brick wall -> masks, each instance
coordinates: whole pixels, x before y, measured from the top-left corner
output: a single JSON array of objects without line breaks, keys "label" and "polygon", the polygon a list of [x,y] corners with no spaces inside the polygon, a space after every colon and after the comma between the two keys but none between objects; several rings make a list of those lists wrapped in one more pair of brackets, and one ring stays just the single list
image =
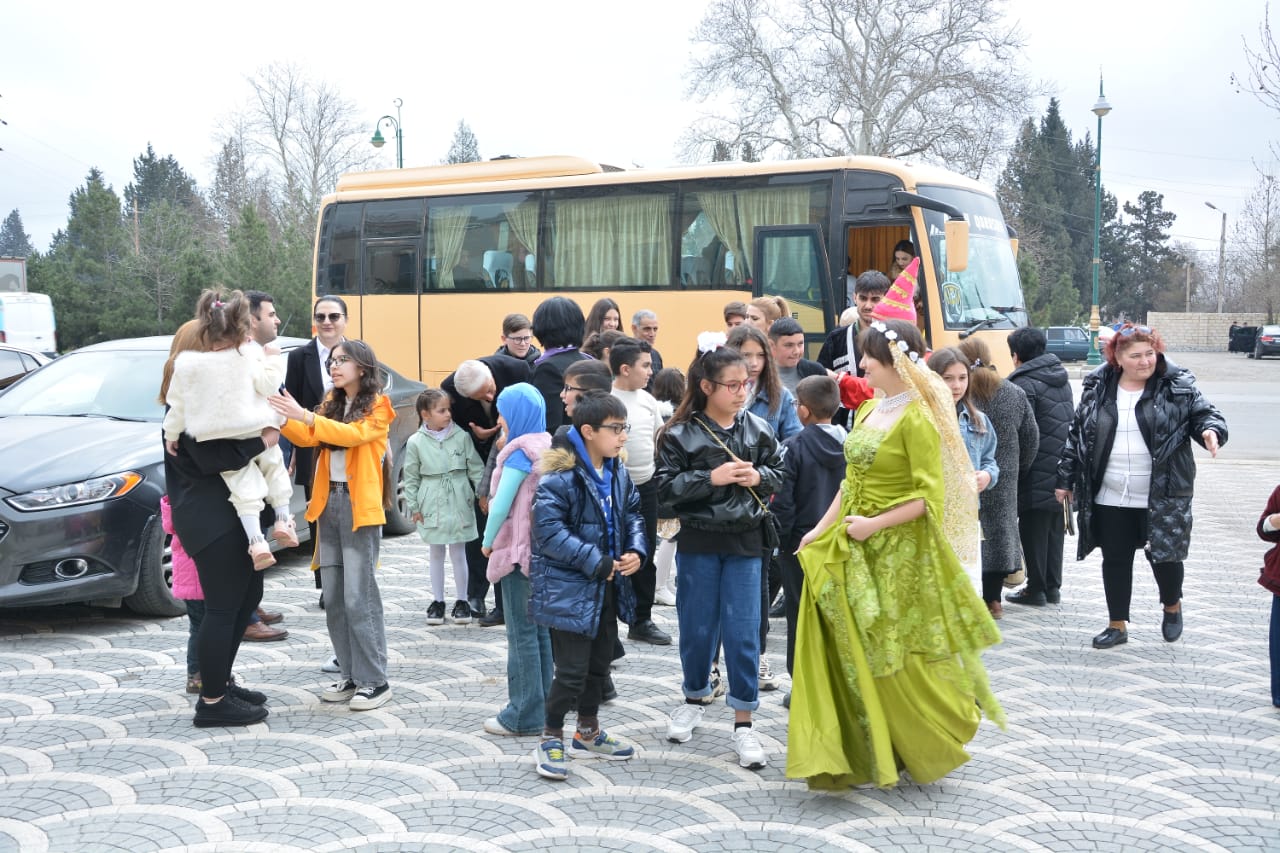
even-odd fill
[{"label": "brick wall", "polygon": [[1231,324],[1255,326],[1263,325],[1267,319],[1265,313],[1194,313],[1150,312],[1147,317],[1147,324],[1159,332],[1171,351],[1227,351]]}]

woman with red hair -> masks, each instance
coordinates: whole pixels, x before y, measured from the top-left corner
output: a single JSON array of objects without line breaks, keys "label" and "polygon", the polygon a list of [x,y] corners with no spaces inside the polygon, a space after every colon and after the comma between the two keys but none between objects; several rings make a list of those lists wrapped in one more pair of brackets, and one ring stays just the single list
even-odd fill
[{"label": "woman with red hair", "polygon": [[1108,627],[1092,640],[1094,648],[1105,649],[1126,643],[1134,556],[1142,548],[1155,576],[1163,606],[1162,635],[1167,642],[1176,641],[1182,634],[1182,582],[1192,523],[1192,497],[1196,467],[1189,442],[1194,440],[1214,455],[1227,440],[1227,425],[1220,412],[1201,395],[1190,372],[1167,360],[1161,336],[1149,326],[1125,323],[1104,346],[1105,363],[1084,379],[1082,393],[1059,464],[1056,495],[1060,502],[1075,501],[1078,512],[1078,560],[1101,547],[1103,581],[1110,619]]}]

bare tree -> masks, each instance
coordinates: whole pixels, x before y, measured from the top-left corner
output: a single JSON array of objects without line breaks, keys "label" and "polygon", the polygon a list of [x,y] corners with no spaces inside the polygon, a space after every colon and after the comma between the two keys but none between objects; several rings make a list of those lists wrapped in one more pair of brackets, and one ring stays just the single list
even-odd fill
[{"label": "bare tree", "polygon": [[358,122],[355,107],[326,82],[309,80],[296,65],[272,64],[260,69],[249,81],[251,99],[232,124],[239,127],[245,159],[250,169],[260,166],[271,176],[276,202],[293,215],[281,219],[314,218],[322,195],[332,191],[341,173],[366,166],[374,156],[367,143],[368,128]]},{"label": "bare tree", "polygon": [[1246,201],[1233,229],[1229,258],[1230,274],[1224,285],[1227,289],[1227,301],[1236,310],[1265,311],[1268,323],[1274,322],[1280,306],[1280,186],[1275,175],[1259,170],[1259,181]]},{"label": "bare tree", "polygon": [[749,142],[757,151],[791,158],[856,154],[937,160],[976,175],[990,168],[1003,150],[1013,123],[1025,115],[1035,88],[1020,68],[1024,45],[1022,34],[1004,21],[1002,0],[714,0],[693,36],[696,57],[689,73],[691,95],[733,106],[731,112],[706,116],[685,134],[686,155],[702,159],[718,139],[735,146]]},{"label": "bare tree", "polygon": [[1251,46],[1247,38],[1242,38],[1246,60],[1249,69],[1245,77],[1233,73],[1230,78],[1238,91],[1248,91],[1272,111],[1280,112],[1280,50],[1277,46],[1270,24],[1269,15],[1269,2],[1264,7],[1264,19],[1258,26],[1258,45]]}]

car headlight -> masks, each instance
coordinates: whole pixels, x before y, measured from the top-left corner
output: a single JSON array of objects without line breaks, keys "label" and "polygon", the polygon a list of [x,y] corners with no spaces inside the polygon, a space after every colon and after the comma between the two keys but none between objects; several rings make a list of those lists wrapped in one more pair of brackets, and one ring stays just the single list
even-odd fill
[{"label": "car headlight", "polygon": [[38,489],[7,498],[6,502],[19,511],[28,512],[87,504],[122,496],[133,490],[144,478],[133,470],[72,483]]}]

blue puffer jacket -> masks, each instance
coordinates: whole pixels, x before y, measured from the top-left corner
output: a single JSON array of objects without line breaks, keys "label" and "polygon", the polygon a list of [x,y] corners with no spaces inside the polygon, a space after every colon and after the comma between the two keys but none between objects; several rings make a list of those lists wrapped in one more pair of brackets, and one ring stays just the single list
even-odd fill
[{"label": "blue puffer jacket", "polygon": [[[539,625],[592,637],[596,636],[606,583],[615,585],[618,617],[628,624],[634,616],[635,597],[630,578],[619,574],[607,581],[614,560],[607,548],[607,525],[594,483],[577,451],[556,446],[543,454],[539,463],[541,476],[534,500],[529,615]],[[643,559],[648,552],[638,492],[620,462],[616,463],[612,484],[612,507],[615,531],[620,538],[618,554],[634,551]]]}]

